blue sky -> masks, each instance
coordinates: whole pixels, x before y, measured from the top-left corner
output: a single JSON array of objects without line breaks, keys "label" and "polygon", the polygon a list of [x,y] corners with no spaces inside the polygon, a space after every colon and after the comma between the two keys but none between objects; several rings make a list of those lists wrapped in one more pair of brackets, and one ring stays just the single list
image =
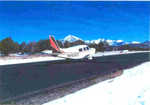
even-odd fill
[{"label": "blue sky", "polygon": [[93,39],[102,38],[116,40],[120,39],[126,41],[138,41],[142,42],[149,39],[150,33],[150,11],[149,13],[150,7],[150,2],[112,2],[92,2],[88,1],[84,2],[74,2],[70,1],[66,2],[51,2],[53,1],[45,2],[30,2],[32,1],[26,2],[15,2],[17,1],[9,2],[2,2],[1,0],[0,5],[0,40],[6,37],[12,37],[16,41],[20,42],[24,41],[28,42],[33,41],[37,41],[41,39],[46,39],[50,34],[55,36],[57,40],[58,39],[62,39],[66,36],[70,34],[77,36],[85,40],[89,40]]}]

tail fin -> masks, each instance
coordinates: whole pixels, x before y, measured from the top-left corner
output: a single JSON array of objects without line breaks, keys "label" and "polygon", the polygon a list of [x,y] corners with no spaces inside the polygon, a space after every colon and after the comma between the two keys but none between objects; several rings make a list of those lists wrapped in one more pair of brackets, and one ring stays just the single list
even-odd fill
[{"label": "tail fin", "polygon": [[55,37],[49,36],[50,44],[57,52],[61,52],[60,49],[60,48],[57,43],[55,39],[53,38]]}]

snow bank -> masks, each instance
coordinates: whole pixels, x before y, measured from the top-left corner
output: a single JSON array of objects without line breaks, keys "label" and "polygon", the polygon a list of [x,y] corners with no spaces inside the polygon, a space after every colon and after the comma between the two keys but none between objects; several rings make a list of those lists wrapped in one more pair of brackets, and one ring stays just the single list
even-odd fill
[{"label": "snow bank", "polygon": [[104,56],[115,55],[126,54],[133,53],[137,53],[150,52],[150,51],[133,51],[123,50],[121,51],[111,51],[99,52],[94,55],[94,57]]},{"label": "snow bank", "polygon": [[60,60],[64,59],[65,58],[52,57],[48,56],[50,57],[39,57],[27,58],[25,59],[21,58],[7,59],[9,58],[5,59],[0,59],[0,65],[8,65],[15,64],[28,63],[36,62],[47,61]]},{"label": "snow bank", "polygon": [[44,104],[42,105],[150,105],[150,69],[149,71],[150,66],[150,62],[147,62],[140,65],[130,69],[124,71],[123,75],[120,76],[116,78],[102,82],[84,89],[77,92],[64,97]]}]

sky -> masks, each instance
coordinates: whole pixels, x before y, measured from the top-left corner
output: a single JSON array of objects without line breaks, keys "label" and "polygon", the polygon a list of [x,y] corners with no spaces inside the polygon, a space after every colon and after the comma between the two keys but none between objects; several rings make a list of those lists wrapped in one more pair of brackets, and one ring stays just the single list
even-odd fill
[{"label": "sky", "polygon": [[3,38],[9,37],[18,42],[26,41],[27,42],[33,41],[37,41],[41,39],[47,39],[49,35],[53,35],[57,39],[62,39],[66,36],[71,34],[79,37],[84,40],[92,40],[100,38],[116,40],[133,41],[138,41],[142,42],[148,40],[150,35],[150,11],[149,13],[150,7],[150,2],[131,2],[123,1],[125,2],[115,1],[99,1],[95,2],[89,1],[80,1],[76,2],[70,1],[63,2],[65,1],[48,1],[42,2],[38,1],[34,2],[30,1],[0,1],[0,40],[5,39]]}]

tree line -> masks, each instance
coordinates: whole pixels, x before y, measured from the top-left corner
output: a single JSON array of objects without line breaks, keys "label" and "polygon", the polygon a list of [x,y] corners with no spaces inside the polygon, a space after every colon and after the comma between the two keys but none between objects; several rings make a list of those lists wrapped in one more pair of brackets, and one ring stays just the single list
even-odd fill
[{"label": "tree line", "polygon": [[[8,37],[0,41],[0,53],[5,56],[9,55],[11,53],[17,53],[19,52],[23,54],[25,53],[29,53],[32,54],[40,52],[44,50],[52,50],[52,48],[49,42],[49,39],[41,40],[40,40],[36,42],[35,41],[27,43],[25,42],[20,43],[20,45],[18,42],[12,41],[14,40],[10,37]],[[109,44],[108,43],[104,41],[105,42],[100,42],[99,44],[95,44],[95,43],[88,44],[88,46],[96,49],[96,51],[104,51],[108,50],[106,51],[119,50],[147,50],[149,49],[145,49],[137,47],[132,47],[128,45],[124,45],[116,47],[117,46],[109,46]],[[64,42],[57,40],[58,45],[62,48],[67,48],[75,45],[79,45],[86,44],[84,41],[80,40],[76,41],[71,43],[67,41]]]},{"label": "tree line", "polygon": [[33,53],[42,51],[46,49],[51,49],[51,47],[49,43],[49,40],[40,40],[37,42],[28,42],[30,43],[22,42],[20,45],[18,42],[14,42],[11,37],[8,37],[0,41],[0,53],[5,56],[6,56],[11,53],[17,53],[19,52],[23,54],[24,53]]}]

